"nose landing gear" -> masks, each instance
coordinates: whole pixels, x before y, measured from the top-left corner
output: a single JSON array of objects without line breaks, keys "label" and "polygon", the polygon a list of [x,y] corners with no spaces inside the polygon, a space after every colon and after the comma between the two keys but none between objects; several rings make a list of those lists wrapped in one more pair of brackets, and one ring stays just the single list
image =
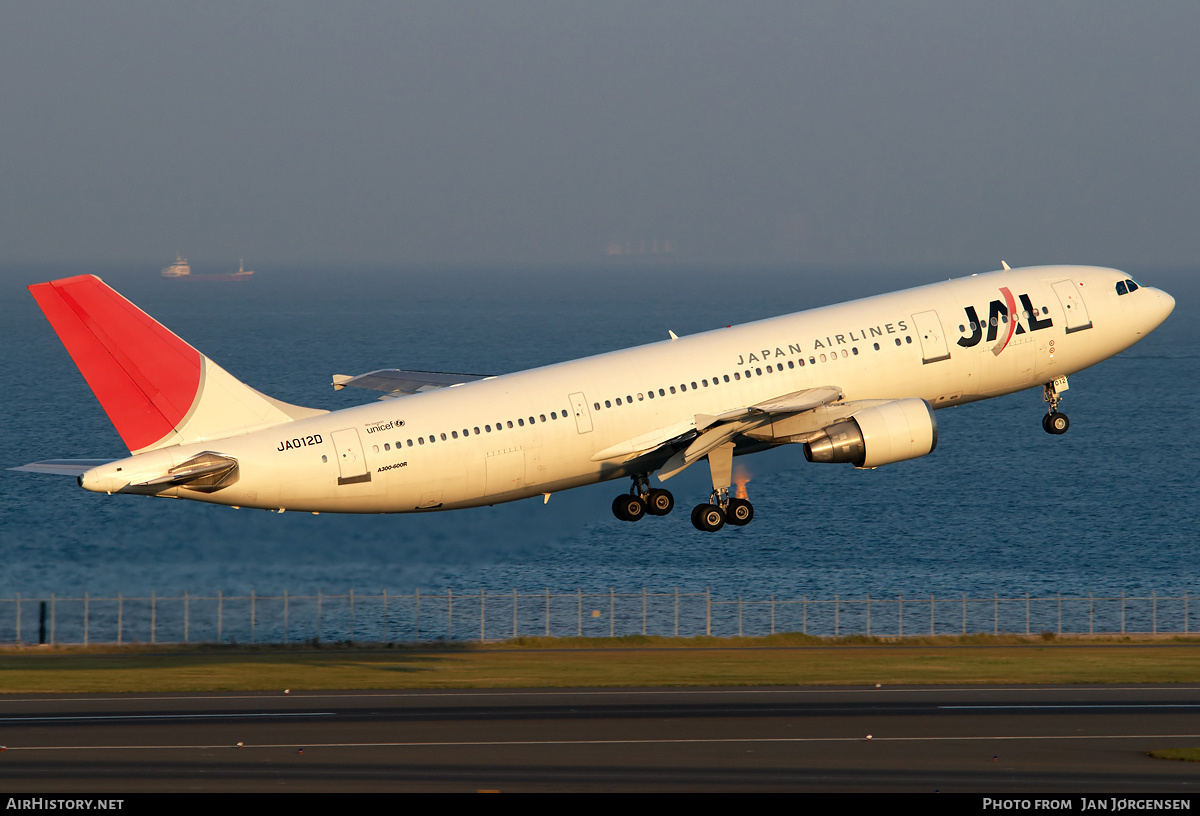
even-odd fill
[{"label": "nose landing gear", "polygon": [[1069,420],[1066,415],[1058,411],[1058,405],[1062,398],[1061,393],[1069,389],[1067,377],[1063,376],[1043,385],[1043,401],[1049,404],[1049,413],[1043,417],[1042,426],[1047,433],[1058,435],[1064,434],[1069,429]]}]

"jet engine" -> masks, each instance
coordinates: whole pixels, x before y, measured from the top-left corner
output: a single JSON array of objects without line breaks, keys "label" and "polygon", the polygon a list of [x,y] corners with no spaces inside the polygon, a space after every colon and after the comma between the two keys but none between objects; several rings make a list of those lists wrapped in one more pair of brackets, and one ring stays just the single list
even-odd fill
[{"label": "jet engine", "polygon": [[805,458],[811,462],[850,463],[859,468],[868,468],[927,455],[935,449],[937,441],[936,421],[931,408],[923,399],[910,398],[884,403],[855,413],[845,420],[826,427],[804,443]]}]

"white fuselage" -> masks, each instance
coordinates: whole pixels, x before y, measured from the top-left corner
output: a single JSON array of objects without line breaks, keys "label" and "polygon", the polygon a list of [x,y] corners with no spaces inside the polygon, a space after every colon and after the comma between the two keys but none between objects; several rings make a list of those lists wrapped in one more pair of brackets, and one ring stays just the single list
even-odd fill
[{"label": "white fuselage", "polygon": [[[206,450],[238,459],[238,482],[210,494],[176,486],[158,494],[236,506],[330,512],[405,512],[495,504],[658,469],[671,451],[618,453],[625,441],[684,432],[698,415],[718,415],[809,388],[838,386],[847,401],[921,398],[937,409],[1023,390],[1091,366],[1134,344],[1162,322],[1174,306],[1169,295],[1147,286],[1119,296],[1114,286],[1128,276],[1112,269],[1060,266],[998,271],[798,313],[323,414],[239,436],[165,448],[97,468],[82,482],[87,489],[117,491],[138,472],[159,473]],[[596,462],[598,453],[617,449],[617,455]]]}]

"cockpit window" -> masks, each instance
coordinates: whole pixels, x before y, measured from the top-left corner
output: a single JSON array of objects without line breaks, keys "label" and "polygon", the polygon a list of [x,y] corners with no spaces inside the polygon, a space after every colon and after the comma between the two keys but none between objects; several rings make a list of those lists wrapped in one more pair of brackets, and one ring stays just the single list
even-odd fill
[{"label": "cockpit window", "polygon": [[1135,291],[1140,287],[1133,279],[1129,279],[1124,282],[1128,285],[1128,291],[1131,292]]},{"label": "cockpit window", "polygon": [[1116,284],[1116,291],[1118,295],[1123,295],[1127,294],[1127,287],[1125,281],[1121,281]]}]

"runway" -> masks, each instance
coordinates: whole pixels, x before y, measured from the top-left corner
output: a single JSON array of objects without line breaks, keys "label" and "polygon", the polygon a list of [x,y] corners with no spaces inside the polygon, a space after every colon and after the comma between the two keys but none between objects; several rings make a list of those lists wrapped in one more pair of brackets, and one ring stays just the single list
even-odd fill
[{"label": "runway", "polygon": [[1017,687],[591,689],[246,693],[175,695],[89,695],[0,697],[0,788],[7,793],[241,791],[805,791],[1030,793],[1034,792],[1161,793],[1189,796],[1200,784],[1197,764],[1151,759],[1149,749],[1200,746],[1200,686],[1029,686]]}]

